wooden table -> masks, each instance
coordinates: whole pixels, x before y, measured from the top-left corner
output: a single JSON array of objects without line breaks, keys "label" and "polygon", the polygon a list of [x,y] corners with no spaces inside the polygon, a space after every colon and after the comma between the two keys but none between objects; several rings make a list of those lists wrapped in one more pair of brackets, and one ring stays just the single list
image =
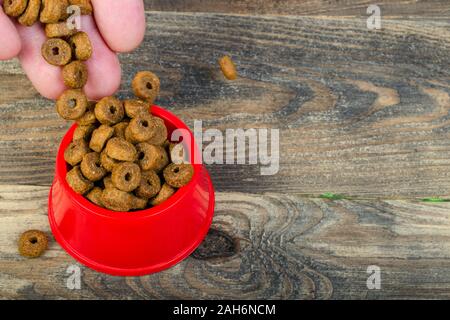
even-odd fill
[{"label": "wooden table", "polygon": [[[69,290],[66,285],[68,267],[77,263],[52,239],[49,250],[40,259],[28,260],[17,255],[16,241],[21,232],[33,228],[49,231],[47,219],[47,195],[52,181],[55,156],[59,142],[69,125],[57,116],[53,103],[40,97],[27,80],[17,61],[0,62],[0,298],[102,298],[110,299],[218,298],[295,299],[450,298],[450,202],[423,202],[426,197],[448,198],[450,191],[450,5],[446,0],[422,1],[378,1],[382,9],[382,30],[369,30],[366,25],[367,1],[288,0],[284,1],[233,0],[147,0],[148,28],[144,44],[135,52],[121,56],[124,72],[120,98],[130,97],[130,79],[137,69],[152,69],[161,76],[163,91],[158,103],[177,114],[191,126],[194,120],[202,120],[204,129],[249,128],[272,128],[280,130],[280,172],[273,176],[261,176],[257,165],[208,165],[217,191],[216,209],[213,229],[200,249],[191,257],[167,271],[144,277],[125,278],[108,276],[83,267],[81,290]],[[236,82],[225,81],[217,65],[217,58],[228,53],[236,60],[241,77]],[[381,290],[369,290],[366,285],[370,264],[381,268]],[[339,196],[321,197],[326,191]]]}]

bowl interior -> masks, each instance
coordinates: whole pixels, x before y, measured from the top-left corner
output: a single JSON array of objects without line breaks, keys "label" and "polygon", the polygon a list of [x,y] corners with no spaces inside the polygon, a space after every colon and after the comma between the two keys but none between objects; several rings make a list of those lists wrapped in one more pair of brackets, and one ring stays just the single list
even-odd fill
[{"label": "bowl interior", "polygon": [[140,218],[162,213],[179,201],[187,194],[192,191],[199,177],[201,168],[201,164],[195,163],[194,159],[194,155],[199,153],[192,133],[186,125],[177,117],[168,111],[157,106],[153,106],[151,109],[152,114],[163,119],[168,130],[169,139],[175,129],[183,129],[180,141],[185,141],[185,147],[189,157],[190,161],[193,165],[194,173],[192,180],[185,186],[177,190],[173,196],[161,204],[151,208],[143,210],[128,212],[119,212],[106,209],[98,206],[91,202],[83,196],[74,192],[65,179],[68,167],[64,159],[64,152],[72,141],[73,133],[77,125],[75,124],[71,127],[64,137],[59,148],[56,161],[56,173],[60,178],[61,183],[65,192],[68,192],[73,200],[85,209],[92,213],[119,219],[131,219]]}]

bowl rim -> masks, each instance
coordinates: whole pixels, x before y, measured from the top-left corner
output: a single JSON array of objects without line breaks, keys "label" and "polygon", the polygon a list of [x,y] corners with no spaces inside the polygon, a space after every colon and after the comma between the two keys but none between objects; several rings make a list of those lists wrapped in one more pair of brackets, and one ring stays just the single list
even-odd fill
[{"label": "bowl rim", "polygon": [[198,154],[198,147],[192,132],[182,120],[169,111],[153,104],[150,110],[153,115],[163,119],[165,121],[171,123],[174,128],[187,130],[189,132],[191,143],[188,150],[194,170],[194,174],[190,182],[185,186],[178,189],[169,199],[154,207],[143,210],[138,210],[130,212],[115,211],[100,207],[91,202],[82,195],[75,192],[68,184],[65,178],[67,171],[67,165],[64,159],[64,150],[68,147],[72,140],[74,131],[77,127],[76,123],[71,126],[64,136],[59,146],[56,159],[56,176],[60,181],[62,187],[69,195],[78,206],[82,208],[79,212],[84,213],[89,213],[114,219],[128,219],[132,220],[145,218],[158,215],[168,211],[172,207],[182,200],[188,194],[193,191],[195,186],[200,178],[202,168],[202,164],[194,163],[195,155]]}]

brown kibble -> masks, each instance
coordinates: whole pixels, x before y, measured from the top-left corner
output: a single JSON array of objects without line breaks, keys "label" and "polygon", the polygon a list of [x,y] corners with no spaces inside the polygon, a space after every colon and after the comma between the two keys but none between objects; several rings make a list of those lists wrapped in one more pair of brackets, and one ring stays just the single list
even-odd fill
[{"label": "brown kibble", "polygon": [[88,74],[87,66],[81,61],[73,61],[63,67],[63,72],[62,70],[64,84],[69,88],[80,89],[85,86],[87,82]]},{"label": "brown kibble", "polygon": [[164,169],[163,174],[166,183],[175,188],[180,188],[184,186],[190,182],[194,173],[193,166],[190,164],[177,164],[171,163]]},{"label": "brown kibble", "polygon": [[38,19],[41,5],[41,0],[28,0],[28,4],[26,9],[22,15],[18,18],[18,22],[23,25],[26,26],[30,26],[34,24]]},{"label": "brown kibble", "polygon": [[160,129],[159,125],[153,116],[149,115],[139,115],[138,117],[131,119],[131,120],[125,132],[126,139],[133,143],[144,142],[149,140],[153,138],[159,134]]},{"label": "brown kibble", "polygon": [[81,171],[84,176],[85,177],[91,181],[95,182],[101,180],[107,173],[106,169],[101,166],[100,159],[100,154],[96,152],[92,152],[88,153],[84,156],[80,166]]},{"label": "brown kibble", "polygon": [[66,11],[69,4],[67,0],[42,0],[42,6],[40,16],[40,21],[45,24],[50,23],[56,23],[68,16]]},{"label": "brown kibble", "polygon": [[92,135],[89,146],[93,150],[99,153],[102,151],[106,143],[112,136],[114,132],[114,129],[109,126],[105,125],[100,125],[92,134]]},{"label": "brown kibble", "polygon": [[46,40],[42,46],[41,52],[44,58],[49,64],[57,66],[63,66],[70,62],[72,57],[72,53],[70,45],[65,41],[61,39],[57,38],[52,38],[47,40]]},{"label": "brown kibble", "polygon": [[136,145],[136,148],[138,152],[138,162],[140,166],[143,171],[152,170],[159,172],[169,164],[169,159],[166,151],[163,147],[159,146],[152,145],[147,143],[141,143]]},{"label": "brown kibble", "polygon": [[124,102],[124,106],[126,114],[129,118],[134,118],[140,115],[148,115],[151,114],[149,110],[151,105],[144,101],[136,99],[133,99],[129,100],[125,100]]},{"label": "brown kibble", "polygon": [[112,158],[107,155],[106,150],[103,150],[100,155],[100,160],[101,164],[108,172],[112,172],[112,171],[117,164],[121,162]]},{"label": "brown kibble", "polygon": [[100,187],[94,187],[85,197],[93,203],[100,207],[104,207],[101,201],[101,199],[103,191]]},{"label": "brown kibble", "polygon": [[93,10],[90,0],[69,0],[69,4],[71,5],[75,5],[79,7],[80,7],[81,13],[83,15],[91,15]]},{"label": "brown kibble", "polygon": [[87,125],[96,124],[97,120],[94,113],[94,110],[96,103],[95,101],[88,101],[87,108],[85,114],[81,117],[77,119],[76,120],[77,124],[80,125]]},{"label": "brown kibble", "polygon": [[92,46],[91,42],[87,33],[83,32],[78,32],[69,39],[69,43],[72,49],[74,57],[78,60],[85,61],[89,59],[92,55]]},{"label": "brown kibble", "polygon": [[96,126],[94,125],[89,125],[81,126],[83,125],[78,125],[73,134],[73,141],[75,141],[81,139],[88,141],[90,138],[93,132],[96,128]]},{"label": "brown kibble", "polygon": [[64,158],[66,162],[72,166],[74,166],[80,163],[83,159],[84,155],[85,155],[90,151],[87,143],[85,140],[79,139],[81,140],[76,140],[71,143],[67,148],[64,153]]},{"label": "brown kibble", "polygon": [[152,198],[158,194],[161,188],[161,182],[159,177],[156,173],[156,172],[152,170],[147,170],[149,171],[143,171],[141,174],[141,181],[139,186],[136,190],[135,192],[137,196],[146,199],[148,199]]},{"label": "brown kibble", "polygon": [[141,179],[141,171],[138,165],[134,163],[128,162],[117,164],[114,168],[111,175],[112,181],[115,187],[120,190],[127,192],[130,192],[134,190],[140,185]]},{"label": "brown kibble", "polygon": [[112,125],[120,122],[123,118],[125,114],[124,113],[123,103],[115,97],[111,96],[107,97],[101,99],[96,105],[94,111],[96,118],[103,124]]},{"label": "brown kibble", "polygon": [[166,183],[161,187],[160,193],[159,191],[158,195],[154,198],[152,199],[150,203],[154,206],[158,205],[162,203],[168,199],[174,194],[176,190],[170,186]]},{"label": "brown kibble", "polygon": [[158,117],[153,117],[155,129],[154,130],[154,135],[149,139],[146,142],[151,144],[160,146],[164,145],[165,141],[167,140],[168,132],[164,122],[165,121]]},{"label": "brown kibble", "polygon": [[112,158],[121,161],[135,162],[137,155],[137,151],[134,145],[124,139],[115,137],[109,140],[107,144],[105,149],[108,156]]},{"label": "brown kibble", "polygon": [[125,139],[125,131],[129,124],[129,122],[125,121],[123,121],[113,126],[114,130],[114,136],[120,138]]},{"label": "brown kibble", "polygon": [[48,247],[48,238],[45,232],[37,230],[30,230],[23,233],[20,237],[18,241],[18,248],[20,255],[30,258],[35,258],[41,256],[45,252]]},{"label": "brown kibble", "polygon": [[133,195],[132,209],[139,210],[145,209],[148,203],[148,199],[138,197],[134,196]]},{"label": "brown kibble", "polygon": [[147,71],[142,71],[137,73],[132,82],[132,87],[135,95],[140,98],[146,100],[150,105],[154,105],[153,104],[159,94],[160,90],[160,80],[154,73]]},{"label": "brown kibble", "polygon": [[27,6],[27,0],[4,0],[3,5],[4,12],[9,16],[12,17],[17,17],[21,15],[25,10]]},{"label": "brown kibble", "polygon": [[103,180],[103,184],[105,188],[115,188],[115,187],[112,181],[111,175],[106,176]]},{"label": "brown kibble", "polygon": [[59,38],[68,37],[73,35],[77,33],[78,31],[76,28],[70,29],[66,21],[61,22],[48,24],[46,24],[45,29],[46,36],[49,38]]},{"label": "brown kibble", "polygon": [[91,190],[94,186],[94,183],[85,178],[82,173],[79,166],[76,166],[66,174],[66,180],[69,185],[76,193],[80,194],[84,194]]},{"label": "brown kibble", "polygon": [[235,80],[237,77],[237,72],[235,64],[229,56],[223,56],[219,61],[220,66],[223,73],[226,78],[230,80]]},{"label": "brown kibble", "polygon": [[107,208],[111,210],[116,211],[126,212],[132,209],[135,204],[135,197],[131,194],[113,187],[109,187],[104,189],[102,193],[101,201],[103,205]]},{"label": "brown kibble", "polygon": [[81,90],[75,89],[69,89],[64,92],[57,100],[56,105],[57,111],[61,117],[67,120],[74,120],[79,118],[83,116],[86,111],[88,105],[88,101],[86,96]]}]

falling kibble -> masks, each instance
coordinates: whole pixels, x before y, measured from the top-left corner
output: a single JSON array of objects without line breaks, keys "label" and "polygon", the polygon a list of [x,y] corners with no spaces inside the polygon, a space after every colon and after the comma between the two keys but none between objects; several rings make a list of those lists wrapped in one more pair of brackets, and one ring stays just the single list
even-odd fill
[{"label": "falling kibble", "polygon": [[233,80],[237,79],[237,72],[235,64],[229,56],[224,56],[219,60],[219,64],[224,75],[228,80]]}]

